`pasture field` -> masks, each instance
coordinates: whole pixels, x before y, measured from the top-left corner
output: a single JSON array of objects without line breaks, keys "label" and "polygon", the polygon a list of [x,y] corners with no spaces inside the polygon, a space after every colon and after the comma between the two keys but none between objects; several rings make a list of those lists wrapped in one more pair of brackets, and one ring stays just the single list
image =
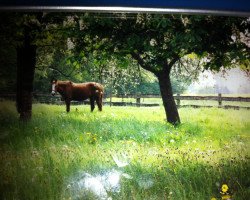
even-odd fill
[{"label": "pasture field", "polygon": [[[72,106],[70,114],[65,112],[65,106],[38,104],[33,104],[33,119],[29,122],[20,122],[13,102],[0,102],[0,199],[53,199],[72,199],[155,200],[169,199],[174,200],[209,200],[213,198],[222,199],[229,195],[231,199],[245,200],[250,198],[250,110],[227,110],[215,108],[183,108],[179,109],[182,124],[174,127],[164,120],[165,115],[163,107],[114,107],[104,106],[103,113],[96,110],[91,114],[89,106]],[[225,184],[229,187],[221,191],[221,187]]]}]

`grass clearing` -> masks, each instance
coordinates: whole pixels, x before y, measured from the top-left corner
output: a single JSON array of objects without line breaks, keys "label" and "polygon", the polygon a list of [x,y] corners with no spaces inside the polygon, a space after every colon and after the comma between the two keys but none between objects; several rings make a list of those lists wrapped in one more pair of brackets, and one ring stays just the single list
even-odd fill
[{"label": "grass clearing", "polygon": [[91,114],[89,106],[72,106],[70,114],[65,112],[65,106],[37,104],[33,105],[33,118],[29,123],[19,122],[13,102],[0,102],[0,159],[0,199],[153,199],[205,199],[210,199],[214,197],[221,199],[220,189],[222,184],[228,184],[230,195],[235,199],[248,199],[250,194],[250,178],[249,174],[250,168],[250,111],[244,110],[225,110],[216,108],[202,109],[184,108],[178,109],[183,123],[175,128],[164,121],[164,107],[145,108],[129,107],[113,107],[105,106],[103,112],[95,111]]}]

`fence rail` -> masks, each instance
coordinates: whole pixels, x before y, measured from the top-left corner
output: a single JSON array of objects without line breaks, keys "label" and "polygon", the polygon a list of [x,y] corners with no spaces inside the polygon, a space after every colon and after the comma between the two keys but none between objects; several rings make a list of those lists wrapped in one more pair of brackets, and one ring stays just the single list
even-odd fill
[{"label": "fence rail", "polygon": [[[223,94],[219,94],[216,96],[198,96],[184,95],[176,94],[178,95],[174,95],[175,100],[178,107],[192,107],[196,108],[205,107],[214,107],[216,106],[202,105],[181,105],[181,101],[184,100],[191,100],[198,101],[202,100],[217,101],[218,103],[218,107],[228,109],[238,109],[242,108],[246,109],[250,109],[250,107],[237,106],[227,105],[222,105],[223,100],[224,101],[237,102],[250,102],[250,97],[226,97],[221,95]],[[120,96],[122,95],[117,95],[116,97],[125,99],[128,98],[134,98],[136,101],[136,103],[121,101],[123,102],[114,102],[104,101],[105,106],[106,105],[115,106],[139,106],[137,107],[144,106],[150,107],[153,106],[160,106],[160,104],[158,103],[143,103],[142,104],[141,99],[146,98],[161,98],[161,96],[159,95],[126,95]],[[61,99],[60,95],[51,96],[50,94],[39,94],[35,93],[33,96],[35,102],[51,104],[63,104],[63,100]],[[4,99],[15,100],[15,94],[0,94],[0,99]],[[71,103],[77,105],[82,104],[89,104],[89,101],[77,102],[74,101]]]},{"label": "fence rail", "polygon": [[[212,96],[210,95],[206,96],[202,96],[184,95],[179,95],[181,94],[174,95],[175,100],[209,100],[214,100],[218,101],[220,98],[223,101],[237,101],[246,102],[250,102],[250,97],[226,97],[219,93],[217,96]],[[159,95],[153,95],[149,94],[151,95],[118,95],[115,97],[122,98],[136,98],[134,99],[141,98],[161,98],[161,96]]]}]

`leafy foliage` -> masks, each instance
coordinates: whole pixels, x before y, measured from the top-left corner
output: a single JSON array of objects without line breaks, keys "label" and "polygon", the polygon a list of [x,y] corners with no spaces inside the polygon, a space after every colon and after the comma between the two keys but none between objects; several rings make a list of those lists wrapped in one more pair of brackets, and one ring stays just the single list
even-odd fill
[{"label": "leafy foliage", "polygon": [[[175,115],[171,121],[178,120],[178,112],[172,97],[166,98],[167,94],[172,95],[172,89],[182,91],[196,76],[198,71],[205,69],[218,70],[223,67],[227,68],[240,64],[245,71],[249,72],[249,48],[248,44],[249,32],[249,20],[245,18],[209,16],[146,14],[135,14],[115,13],[111,14],[97,13],[13,13],[8,16],[2,16],[1,35],[12,43],[14,48],[8,48],[8,55],[12,54],[14,49],[24,42],[25,28],[30,30],[30,37],[32,44],[38,46],[38,52],[35,89],[47,91],[50,79],[54,77],[70,79],[74,81],[98,80],[102,83],[106,81],[113,93],[127,93],[135,90],[136,85],[143,83],[140,76],[138,65],[142,68],[153,73],[159,80],[161,93],[166,111],[170,116]],[[170,71],[177,72],[172,80],[173,88],[169,79]],[[4,69],[6,75],[8,70],[8,65]],[[199,68],[195,67],[198,61],[200,65]],[[106,74],[114,75],[111,79]],[[193,76],[187,76],[188,72]],[[120,77],[114,80],[114,76]]]}]

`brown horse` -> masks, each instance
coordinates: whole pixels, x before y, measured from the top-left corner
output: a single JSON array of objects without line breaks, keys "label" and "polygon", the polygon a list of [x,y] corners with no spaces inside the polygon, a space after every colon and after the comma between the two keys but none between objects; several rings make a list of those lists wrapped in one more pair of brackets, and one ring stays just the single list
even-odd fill
[{"label": "brown horse", "polygon": [[70,81],[59,81],[56,80],[52,81],[52,93],[53,97],[56,93],[56,92],[60,93],[60,94],[65,101],[66,105],[66,111],[69,112],[70,110],[70,102],[73,100],[78,101],[82,101],[90,98],[91,112],[94,110],[95,106],[95,100],[97,104],[99,111],[102,111],[102,100],[104,92],[103,86],[100,84],[95,82],[79,83],[74,83]]}]

